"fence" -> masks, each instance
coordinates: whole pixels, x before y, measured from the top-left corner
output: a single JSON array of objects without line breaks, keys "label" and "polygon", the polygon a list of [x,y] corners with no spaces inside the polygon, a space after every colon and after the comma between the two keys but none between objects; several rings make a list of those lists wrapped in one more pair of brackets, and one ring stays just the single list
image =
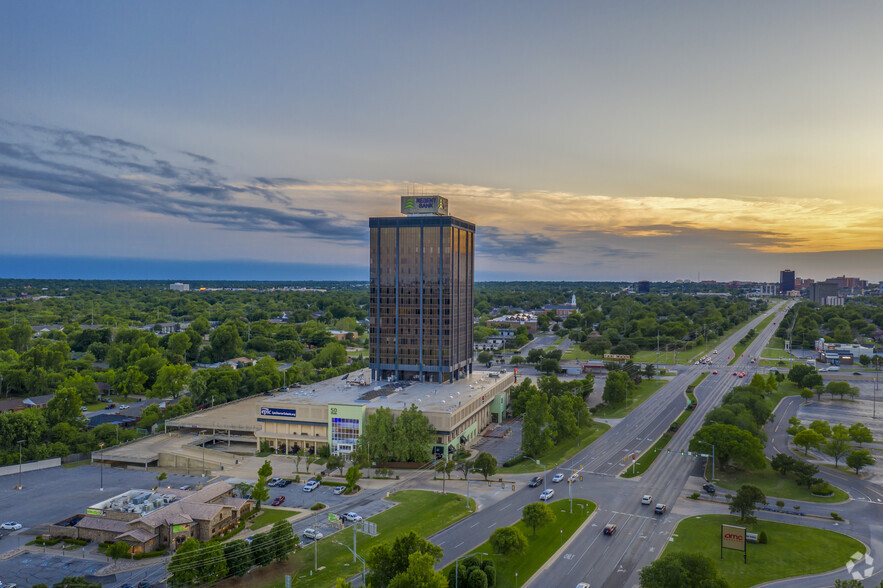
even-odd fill
[{"label": "fence", "polygon": [[62,458],[51,458],[45,460],[26,462],[20,465],[15,465],[0,467],[0,477],[10,475],[16,475],[20,472],[27,472],[41,470],[56,467],[60,467],[62,462]]}]

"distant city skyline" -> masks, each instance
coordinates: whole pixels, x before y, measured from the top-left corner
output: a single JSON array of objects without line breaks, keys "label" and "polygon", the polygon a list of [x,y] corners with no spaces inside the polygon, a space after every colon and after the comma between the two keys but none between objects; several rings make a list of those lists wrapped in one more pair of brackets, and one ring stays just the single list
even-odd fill
[{"label": "distant city skyline", "polygon": [[368,279],[368,217],[397,214],[398,196],[409,190],[448,196],[452,215],[476,221],[476,279],[617,281],[701,279],[775,282],[782,268],[793,268],[799,277],[819,279],[845,274],[876,282],[883,280],[883,137],[874,130],[883,126],[883,79],[872,75],[883,41],[875,28],[883,19],[883,5],[786,2],[712,5],[700,2],[516,6],[506,3],[423,5],[395,2],[327,4],[213,2],[126,4],[17,3],[1,0],[0,62],[5,88],[0,95],[0,277],[121,277],[140,272],[178,280],[211,269],[219,279],[251,279],[257,273],[280,279]]}]

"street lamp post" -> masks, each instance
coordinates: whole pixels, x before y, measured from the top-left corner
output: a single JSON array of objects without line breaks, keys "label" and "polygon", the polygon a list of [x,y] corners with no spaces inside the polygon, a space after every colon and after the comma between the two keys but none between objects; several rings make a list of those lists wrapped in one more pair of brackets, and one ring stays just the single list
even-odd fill
[{"label": "street lamp post", "polygon": [[359,556],[347,545],[335,540],[334,543],[340,545],[353,552],[354,558],[354,564],[357,558],[362,564],[362,569],[363,567],[361,581],[364,586],[366,571],[366,563],[364,559],[360,556]]},{"label": "street lamp post", "polygon": [[696,439],[697,442],[709,445],[712,447],[712,480],[716,479],[715,478],[715,449],[714,445],[708,442],[703,441]]},{"label": "street lamp post", "polygon": [[458,588],[458,564],[459,560],[476,555],[488,556],[488,553],[480,552],[478,553],[471,553],[460,557],[455,560],[455,588]]},{"label": "street lamp post", "polygon": [[[104,492],[103,491],[103,452],[100,452],[100,460],[101,458],[100,467],[100,491]],[[102,450],[105,444],[102,442],[103,443],[99,443],[99,449]]]},{"label": "street lamp post", "polygon": [[537,460],[525,454],[523,456],[532,461],[543,468],[543,480],[544,492],[546,489],[546,467]]},{"label": "street lamp post", "polygon": [[17,441],[19,448],[20,457],[19,464],[19,482],[18,489],[22,491],[22,444],[26,441],[24,440]]}]

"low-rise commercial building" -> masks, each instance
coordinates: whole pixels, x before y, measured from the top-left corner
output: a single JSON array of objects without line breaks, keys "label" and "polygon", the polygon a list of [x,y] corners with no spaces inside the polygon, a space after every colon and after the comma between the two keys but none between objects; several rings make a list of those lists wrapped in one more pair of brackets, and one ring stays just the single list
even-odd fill
[{"label": "low-rise commercial building", "polygon": [[373,382],[368,368],[347,375],[274,395],[256,404],[257,420],[260,429],[255,433],[259,443],[267,442],[272,449],[285,453],[294,453],[301,449],[312,453],[327,444],[333,454],[347,454],[352,452],[370,414],[382,407],[391,409],[394,418],[414,404],[437,430],[433,450],[436,455],[442,455],[472,442],[488,424],[502,421],[509,401],[509,390],[514,381],[514,374],[505,370],[474,372],[453,383],[443,384],[431,382]]},{"label": "low-rise commercial building", "polygon": [[50,534],[54,537],[63,537],[107,543],[124,542],[130,545],[133,553],[143,553],[166,549],[174,550],[187,539],[192,537],[204,542],[221,535],[234,528],[253,510],[254,504],[252,500],[233,497],[233,486],[226,482],[216,482],[196,491],[168,488],[156,490],[131,490],[87,508],[86,512],[50,526]]}]

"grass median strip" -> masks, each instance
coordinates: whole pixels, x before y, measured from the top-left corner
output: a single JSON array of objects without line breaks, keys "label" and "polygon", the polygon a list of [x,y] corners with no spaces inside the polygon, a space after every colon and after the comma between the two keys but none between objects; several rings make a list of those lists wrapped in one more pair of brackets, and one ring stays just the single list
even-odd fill
[{"label": "grass median strip", "polygon": [[[678,552],[703,554],[711,559],[732,588],[743,588],[783,578],[824,572],[843,566],[854,552],[865,553],[865,547],[858,541],[845,535],[827,530],[761,520],[752,525],[741,524],[738,517],[729,515],[703,515],[685,519],[679,523],[664,553]],[[768,544],[748,544],[747,565],[743,561],[743,556],[741,552],[724,550],[722,561],[720,548],[721,524],[728,524],[745,527],[752,533],[766,533]]]},{"label": "grass median strip", "polygon": [[[549,503],[555,515],[555,521],[537,529],[534,537],[533,530],[521,520],[512,526],[518,529],[527,537],[528,545],[523,555],[509,556],[505,561],[502,555],[496,554],[488,541],[479,546],[470,553],[486,553],[491,555],[481,557],[493,560],[496,571],[496,588],[515,588],[517,572],[517,586],[523,586],[532,575],[544,565],[573,534],[595,509],[595,503],[582,499],[573,499],[573,514],[570,514],[569,500],[563,499]],[[446,577],[454,566],[450,564],[443,571]]]},{"label": "grass median strip", "polygon": [[623,418],[668,382],[667,380],[653,379],[646,379],[641,381],[636,391],[629,391],[627,407],[625,403],[615,406],[599,405],[593,416],[596,418],[606,418],[610,419],[619,418]]}]

